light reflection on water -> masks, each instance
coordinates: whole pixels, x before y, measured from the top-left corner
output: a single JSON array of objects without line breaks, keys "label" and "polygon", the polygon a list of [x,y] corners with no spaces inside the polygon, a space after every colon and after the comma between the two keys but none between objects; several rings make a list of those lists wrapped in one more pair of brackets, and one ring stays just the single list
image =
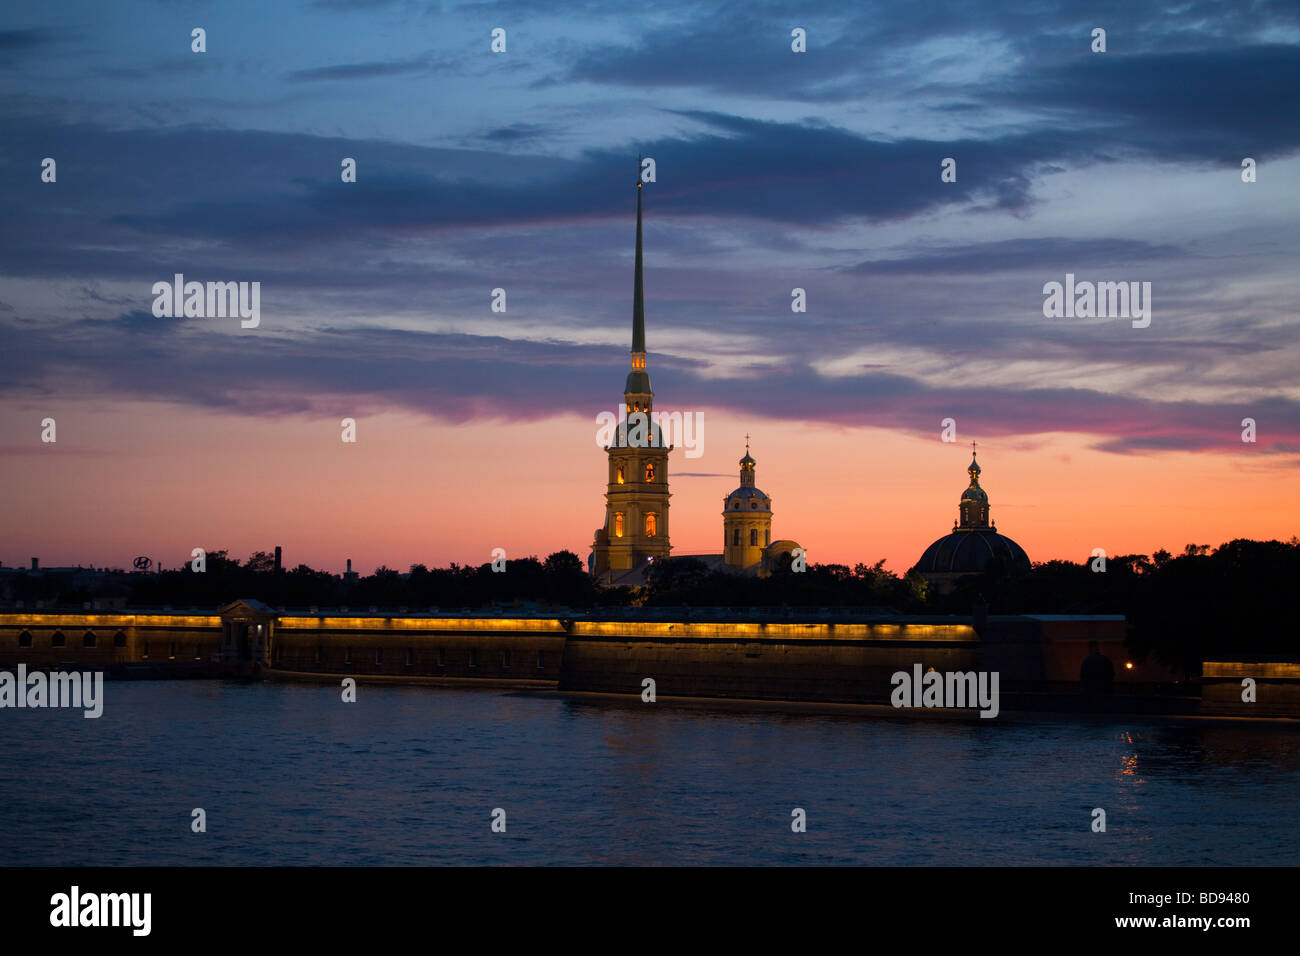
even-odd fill
[{"label": "light reflection on water", "polygon": [[[1300,842],[1300,724],[1013,715],[970,723],[733,708],[689,708],[476,690],[360,685],[357,704],[342,704],[336,685],[142,682],[108,684],[104,717],[86,721],[78,711],[4,710],[0,715],[0,864],[223,864],[947,864],[1295,864]],[[207,833],[190,833],[190,810],[206,809]],[[791,833],[791,810],[806,809],[808,832]],[[507,833],[490,832],[494,807],[507,810]],[[1094,807],[1107,810],[1107,833],[1090,832]]]}]

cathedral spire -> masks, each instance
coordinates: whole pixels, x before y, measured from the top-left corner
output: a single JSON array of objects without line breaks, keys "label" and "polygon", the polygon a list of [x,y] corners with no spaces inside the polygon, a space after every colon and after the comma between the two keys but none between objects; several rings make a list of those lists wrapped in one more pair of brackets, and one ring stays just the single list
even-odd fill
[{"label": "cathedral spire", "polygon": [[645,350],[643,271],[642,238],[642,184],[640,176],[641,158],[638,157],[637,202],[637,213],[634,288],[632,354],[644,356]]},{"label": "cathedral spire", "polygon": [[624,392],[625,411],[627,415],[637,412],[644,412],[648,414],[652,411],[653,395],[650,379],[646,370],[642,234],[642,204],[640,172],[640,160],[638,160],[637,205],[637,216],[634,281],[633,326],[631,357],[631,369],[627,377]]}]

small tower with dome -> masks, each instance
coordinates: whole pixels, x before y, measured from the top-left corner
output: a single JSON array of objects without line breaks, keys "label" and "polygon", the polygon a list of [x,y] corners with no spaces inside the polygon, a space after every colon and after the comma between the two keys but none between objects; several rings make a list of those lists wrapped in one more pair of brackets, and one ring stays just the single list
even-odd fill
[{"label": "small tower with dome", "polygon": [[771,526],[772,518],[771,499],[755,486],[755,460],[750,453],[748,436],[746,436],[746,453],[740,461],[740,486],[724,498],[723,514],[724,522],[724,563],[733,569],[744,570],[761,565],[764,549],[771,544]]}]

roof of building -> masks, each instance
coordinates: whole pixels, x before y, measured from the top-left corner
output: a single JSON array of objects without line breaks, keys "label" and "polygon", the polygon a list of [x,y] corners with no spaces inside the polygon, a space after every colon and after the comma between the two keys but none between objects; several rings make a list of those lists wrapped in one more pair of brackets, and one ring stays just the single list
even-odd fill
[{"label": "roof of building", "polygon": [[1030,570],[1030,561],[1026,553],[1014,540],[990,528],[956,529],[933,543],[922,554],[914,569],[921,573],[982,573],[995,558],[1002,560],[1011,570],[1026,572]]}]

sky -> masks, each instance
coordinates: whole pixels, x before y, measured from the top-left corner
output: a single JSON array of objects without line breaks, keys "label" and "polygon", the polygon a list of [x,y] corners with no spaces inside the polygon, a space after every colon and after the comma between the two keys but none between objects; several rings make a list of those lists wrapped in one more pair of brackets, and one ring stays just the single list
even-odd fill
[{"label": "sky", "polygon": [[[599,413],[619,409],[630,347],[636,156],[655,160],[643,197],[647,342],[656,409],[702,421],[696,449],[670,456],[670,537],[675,554],[721,552],[721,501],[735,486],[748,434],[760,487],[773,499],[773,537],[798,540],[812,562],[876,563],[901,573],[952,526],[975,440],[994,522],[1037,562],[1300,534],[1300,255],[1300,10],[1294,3],[802,3],[443,3],[389,2],[55,3],[0,12],[0,563],[128,567],[138,554],[175,568],[198,546],[245,556],[282,545],[285,563],[330,569],[485,563],[499,546],[512,558],[570,549],[585,559],[604,513],[605,456],[596,442]],[[260,324],[244,329],[238,317],[156,317],[153,287],[180,272],[190,282],[260,282]],[[1046,283],[1150,282],[1150,320],[1045,315]],[[356,442],[342,442],[342,419],[354,419]],[[356,160],[356,182],[343,182],[343,159]]]}]

